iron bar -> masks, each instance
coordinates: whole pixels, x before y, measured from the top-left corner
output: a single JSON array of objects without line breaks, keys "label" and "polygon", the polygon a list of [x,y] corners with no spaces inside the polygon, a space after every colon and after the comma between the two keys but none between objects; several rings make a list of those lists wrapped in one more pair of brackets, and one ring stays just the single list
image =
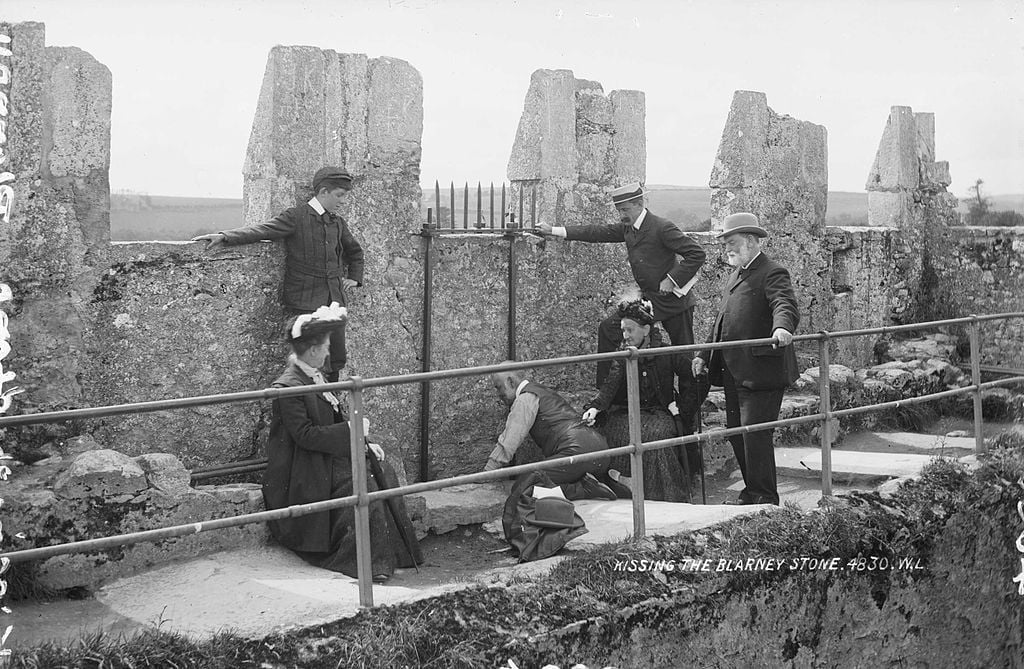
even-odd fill
[{"label": "iron bar", "polygon": [[537,225],[537,219],[536,196],[537,185],[538,184],[534,183],[532,188],[531,195],[531,227],[536,229]]},{"label": "iron bar", "polygon": [[464,204],[463,229],[469,229],[469,202],[468,181],[464,185]]},{"label": "iron bar", "polygon": [[361,377],[355,375],[352,379],[354,386],[349,395],[349,407],[350,455],[352,471],[353,491],[357,501],[355,508],[356,556],[360,603],[364,607],[373,607],[372,578],[372,569],[370,537],[366,459],[363,452],[366,447],[363,430],[363,390]]},{"label": "iron bar", "polygon": [[[432,236],[425,236],[423,295],[423,324],[421,350],[421,368],[424,373],[429,373],[432,365],[432,345],[433,245]],[[431,384],[429,379],[421,382],[420,417],[419,472],[420,480],[425,481],[429,476],[429,453]],[[428,211],[428,228],[431,223],[429,209]]]},{"label": "iron bar", "polygon": [[[627,412],[630,445],[639,446],[642,442],[639,388],[638,349],[632,346],[628,348],[629,356],[625,361],[627,386]],[[645,502],[643,455],[642,450],[638,448],[631,456],[631,481],[634,539],[639,540],[643,538],[646,532],[644,500]]]},{"label": "iron bar", "polygon": [[450,183],[450,228],[455,230],[455,212],[456,214],[455,197],[454,184],[452,180]]},{"label": "iron bar", "polygon": [[515,235],[508,235],[508,292],[507,331],[507,360],[517,360],[517,343],[516,339],[517,315],[517,296],[518,264]]},{"label": "iron bar", "polygon": [[507,228],[505,219],[506,213],[506,186],[504,182],[502,184],[501,197],[501,201],[502,223],[501,228],[503,229]]},{"label": "iron bar", "polygon": [[518,217],[515,227],[520,228],[524,227],[524,210],[525,194],[523,182],[520,182],[519,187],[519,198]]},{"label": "iron bar", "polygon": [[207,471],[192,471],[190,478],[193,483],[197,481],[228,476],[262,471],[266,468],[267,460],[264,460],[258,463],[235,467],[228,467]]},{"label": "iron bar", "polygon": [[982,453],[986,451],[983,434],[983,413],[981,392],[980,351],[980,328],[978,316],[971,315],[972,321],[969,328],[969,339],[971,362],[971,371],[972,385],[976,388],[973,398],[973,414],[975,438],[975,453]]},{"label": "iron bar", "polygon": [[211,472],[223,469],[260,464],[266,464],[266,458],[258,458],[239,461],[234,461],[198,468],[192,471],[192,475]]},{"label": "iron bar", "polygon": [[495,227],[495,211],[494,207],[495,203],[494,194],[494,186],[492,181],[490,184],[489,196],[490,212],[489,222],[490,224],[490,229],[493,231]]},{"label": "iron bar", "polygon": [[819,340],[819,412],[824,415],[820,429],[821,470],[822,484],[822,497],[830,497],[832,493],[831,446],[831,424],[830,363],[829,338],[827,332],[823,331]]},{"label": "iron bar", "polygon": [[479,181],[478,183],[477,190],[477,210],[475,228],[481,228],[485,227],[482,204],[482,187]]},{"label": "iron bar", "polygon": [[[437,227],[443,227],[443,222],[440,191],[439,186],[439,182],[435,179],[435,209],[437,216]],[[428,208],[428,225],[430,222],[430,213]]]}]

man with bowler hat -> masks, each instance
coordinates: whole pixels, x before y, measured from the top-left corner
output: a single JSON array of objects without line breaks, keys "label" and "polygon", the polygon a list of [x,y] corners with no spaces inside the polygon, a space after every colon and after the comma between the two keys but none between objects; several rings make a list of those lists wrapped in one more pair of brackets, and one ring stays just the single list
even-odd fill
[{"label": "man with bowler hat", "polygon": [[[785,388],[798,378],[797,360],[791,342],[799,321],[799,311],[788,270],[765,255],[760,248],[761,240],[769,235],[752,213],[736,213],[725,218],[722,231],[716,236],[723,242],[728,263],[736,269],[727,280],[709,342],[722,342],[751,339],[775,339],[773,344],[702,352],[693,358],[692,370],[695,377],[708,372],[711,384],[725,387],[727,428],[777,421]],[[779,504],[772,428],[729,437],[745,483],[737,504]]]},{"label": "man with bowler hat", "polygon": [[[285,249],[285,268],[282,299],[287,318],[310,312],[334,302],[346,306],[345,290],[362,285],[364,266],[363,250],[344,219],[336,213],[345,197],[352,187],[353,177],[341,168],[328,166],[317,170],[312,181],[313,197],[306,203],[286,210],[268,222],[195,237],[192,241],[208,241],[207,250],[212,251],[226,245],[241,245],[263,240],[283,240]],[[331,332],[329,369],[325,370],[329,381],[336,380],[347,359],[344,327]]]}]

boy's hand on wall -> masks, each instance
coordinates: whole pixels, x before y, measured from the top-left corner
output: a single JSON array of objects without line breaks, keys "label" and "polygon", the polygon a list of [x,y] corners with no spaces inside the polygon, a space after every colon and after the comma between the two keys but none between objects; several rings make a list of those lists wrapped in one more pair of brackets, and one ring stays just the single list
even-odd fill
[{"label": "boy's hand on wall", "polygon": [[214,251],[224,246],[225,235],[221,233],[211,233],[198,236],[191,239],[192,242],[206,241],[207,243],[206,251]]}]

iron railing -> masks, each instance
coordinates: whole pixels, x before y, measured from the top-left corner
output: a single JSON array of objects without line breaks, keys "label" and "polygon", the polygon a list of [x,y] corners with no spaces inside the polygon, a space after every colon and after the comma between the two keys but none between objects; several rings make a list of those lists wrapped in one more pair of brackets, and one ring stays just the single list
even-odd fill
[{"label": "iron railing", "polygon": [[[818,413],[748,426],[710,430],[697,434],[643,443],[640,423],[638,358],[671,354],[770,345],[772,338],[640,350],[635,348],[614,352],[365,379],[358,377],[325,386],[281,388],[14,416],[0,417],[0,428],[23,425],[225,403],[270,399],[333,390],[350,391],[350,456],[352,461],[354,494],[347,497],[183,525],[3,553],[0,558],[18,562],[129,545],[247,524],[300,516],[353,505],[357,522],[357,567],[361,606],[373,606],[372,576],[370,566],[368,504],[385,498],[472,483],[491,481],[564,464],[586,462],[624,454],[631,455],[634,539],[643,537],[646,532],[642,467],[643,452],[786,426],[820,422],[819,439],[822,456],[822,490],[824,496],[831,495],[831,421],[841,417],[973,393],[976,453],[986,451],[982,433],[981,393],[984,389],[1024,382],[1024,374],[984,383],[980,382],[980,324],[986,321],[1024,318],[1024,312],[1007,313],[838,332],[824,332],[794,337],[794,341],[817,341],[819,345],[819,409]],[[482,375],[498,371],[523,370],[583,363],[622,358],[626,365],[630,444],[601,452],[555,459],[433,481],[428,481],[370,493],[367,488],[362,425],[364,392],[371,388]],[[968,326],[971,351],[972,384],[963,387],[907,399],[832,411],[829,377],[829,343],[839,338],[932,329],[952,325]]]}]

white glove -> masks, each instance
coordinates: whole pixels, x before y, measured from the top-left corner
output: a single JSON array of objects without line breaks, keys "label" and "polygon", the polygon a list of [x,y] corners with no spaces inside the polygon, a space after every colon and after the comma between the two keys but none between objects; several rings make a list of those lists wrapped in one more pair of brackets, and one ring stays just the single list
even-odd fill
[{"label": "white glove", "polygon": [[588,408],[584,413],[581,420],[589,426],[593,426],[595,424],[595,420],[598,414],[598,410],[595,408]]},{"label": "white glove", "polygon": [[362,423],[364,436],[369,434],[370,428],[370,422],[368,418],[364,417],[362,419]]},{"label": "white glove", "polygon": [[667,407],[670,414],[674,416],[678,416],[680,412],[675,401],[673,401]]},{"label": "white glove", "polygon": [[368,442],[367,446],[374,454],[379,461],[385,460],[385,454],[382,447],[378,444],[370,442]]}]

